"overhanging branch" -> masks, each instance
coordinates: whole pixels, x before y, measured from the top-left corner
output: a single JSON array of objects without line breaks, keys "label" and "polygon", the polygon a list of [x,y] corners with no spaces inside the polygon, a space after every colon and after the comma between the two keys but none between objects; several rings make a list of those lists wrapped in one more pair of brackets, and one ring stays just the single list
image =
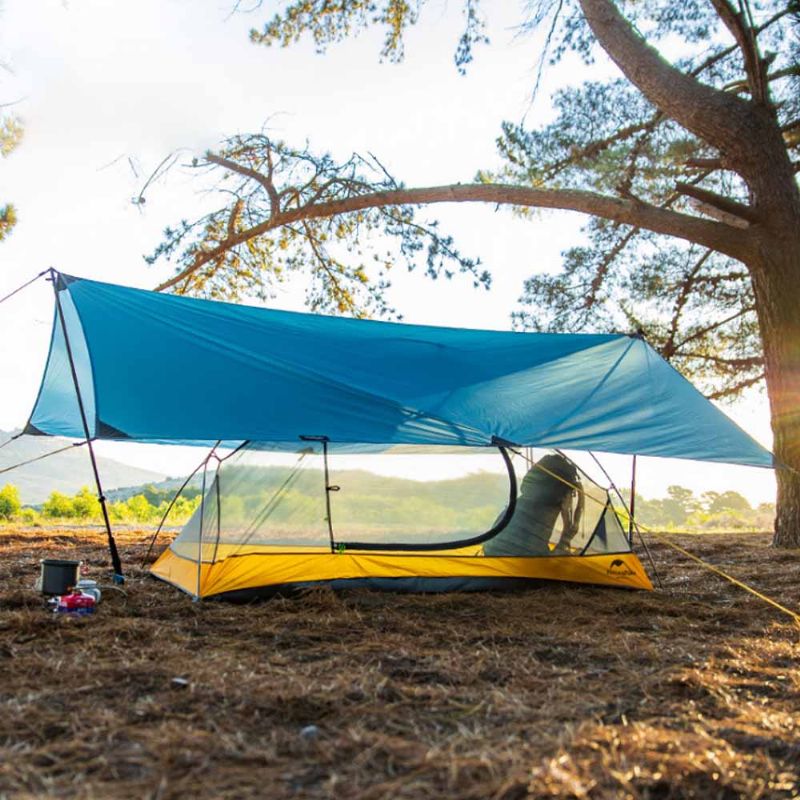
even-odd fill
[{"label": "overhanging branch", "polygon": [[170,279],[159,285],[156,290],[161,291],[172,287],[203,266],[236,246],[262,235],[270,230],[302,220],[319,219],[357,211],[388,206],[470,202],[576,211],[690,241],[740,259],[747,254],[750,240],[746,232],[725,224],[654,206],[636,199],[614,197],[587,191],[564,189],[545,190],[502,184],[456,184],[443,186],[370,192],[324,202],[318,202],[282,211],[259,224],[228,237],[214,248],[198,254],[194,261]]},{"label": "overhanging branch", "polygon": [[269,164],[268,174],[264,175],[259,171],[241,164],[230,159],[219,156],[213,153],[206,153],[206,159],[208,162],[224,168],[255,181],[265,189],[270,200],[271,210],[271,216],[273,217],[280,211],[280,203],[277,191],[272,179],[272,173],[273,171],[271,161]]}]

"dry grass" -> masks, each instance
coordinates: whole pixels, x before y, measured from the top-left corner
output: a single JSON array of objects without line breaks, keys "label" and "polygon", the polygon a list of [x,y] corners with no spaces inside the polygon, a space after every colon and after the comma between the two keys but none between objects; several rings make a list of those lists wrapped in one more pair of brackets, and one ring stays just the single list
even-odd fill
[{"label": "dry grass", "polygon": [[[661,546],[654,546],[666,590],[650,594],[554,584],[515,594],[397,596],[362,592],[338,596],[323,591],[248,607],[211,603],[200,604],[133,569],[124,594],[108,590],[94,619],[58,619],[44,610],[32,587],[40,557],[83,557],[95,576],[106,574],[103,536],[93,531],[0,532],[0,797],[274,798],[499,798],[546,797],[609,798],[767,798],[800,796],[800,631],[788,619]],[[766,536],[726,537],[682,538],[686,547],[761,587],[789,606],[800,607],[800,554],[771,550]],[[145,533],[123,532],[119,541],[129,565],[141,558]]]}]

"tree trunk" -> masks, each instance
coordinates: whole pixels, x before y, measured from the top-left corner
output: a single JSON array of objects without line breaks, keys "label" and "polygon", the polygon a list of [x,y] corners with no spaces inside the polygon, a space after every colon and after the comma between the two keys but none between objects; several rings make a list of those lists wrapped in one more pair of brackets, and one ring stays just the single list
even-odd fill
[{"label": "tree trunk", "polygon": [[800,529],[800,474],[785,469],[781,469],[776,472],[777,486],[777,505],[773,546],[784,548],[800,548],[800,537],[798,533]]},{"label": "tree trunk", "polygon": [[791,548],[800,548],[800,223],[786,234],[762,239],[756,263],[750,265],[764,350],[766,381],[774,440],[773,451],[781,465],[776,469],[777,489],[777,504],[773,546]]}]

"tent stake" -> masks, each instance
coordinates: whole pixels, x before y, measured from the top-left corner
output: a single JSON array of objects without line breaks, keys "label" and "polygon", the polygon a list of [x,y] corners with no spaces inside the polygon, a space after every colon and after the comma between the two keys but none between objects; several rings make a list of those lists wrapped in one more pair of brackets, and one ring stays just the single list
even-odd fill
[{"label": "tent stake", "polygon": [[71,373],[91,462],[107,534],[108,544],[114,575],[115,582],[124,583],[122,566],[116,543],[113,535],[110,520],[94,451],[90,432],[80,388],[77,372],[74,362],[73,355],[57,284],[57,272],[52,270],[50,279],[53,285],[57,310],[63,335]]}]

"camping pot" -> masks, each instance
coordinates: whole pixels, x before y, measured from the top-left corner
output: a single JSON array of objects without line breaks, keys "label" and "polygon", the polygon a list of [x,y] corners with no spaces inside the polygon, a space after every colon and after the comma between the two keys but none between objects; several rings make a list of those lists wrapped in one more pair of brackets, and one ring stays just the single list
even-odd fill
[{"label": "camping pot", "polygon": [[44,595],[63,595],[76,586],[79,580],[80,561],[76,561],[56,559],[42,559],[41,564],[41,590]]},{"label": "camping pot", "polygon": [[97,604],[100,602],[101,596],[101,591],[96,581],[89,579],[82,579],[75,585],[76,590],[84,594],[92,596]]}]

